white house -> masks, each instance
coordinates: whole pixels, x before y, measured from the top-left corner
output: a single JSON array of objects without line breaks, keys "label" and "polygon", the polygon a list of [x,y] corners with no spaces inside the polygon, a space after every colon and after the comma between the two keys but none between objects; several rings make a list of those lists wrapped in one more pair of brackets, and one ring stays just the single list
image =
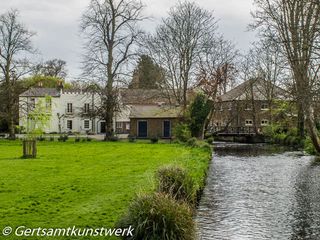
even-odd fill
[{"label": "white house", "polygon": [[[86,114],[100,104],[100,100],[99,95],[79,90],[68,90],[60,88],[32,88],[26,91],[19,96],[19,126],[26,128],[27,126],[26,121],[28,114],[35,104],[41,99],[44,101],[50,99],[50,102],[46,102],[46,106],[51,113],[52,114],[50,122],[45,130],[46,133],[86,133],[101,134],[105,133],[105,121],[96,117],[90,117],[90,114]],[[113,126],[115,133],[122,134],[128,134],[130,131],[130,117],[131,107],[137,105],[152,105],[162,103],[164,103],[168,100],[163,96],[159,90],[127,89],[120,89],[120,94],[119,101],[121,101],[121,112],[115,114]],[[50,96],[52,98],[46,98],[46,96]]]},{"label": "white house", "polygon": [[[46,106],[51,113],[51,120],[48,126],[45,130],[46,133],[67,133],[71,132],[76,133],[86,133],[90,132],[96,134],[105,132],[105,122],[95,117],[89,117],[90,110],[96,107],[100,102],[99,95],[87,92],[83,92],[80,90],[67,90],[55,88],[32,88],[19,95],[19,118],[20,126],[27,127],[26,123],[27,115],[40,99],[51,102],[46,102]],[[45,96],[51,96],[50,100]],[[116,124],[114,123],[114,128]]]}]

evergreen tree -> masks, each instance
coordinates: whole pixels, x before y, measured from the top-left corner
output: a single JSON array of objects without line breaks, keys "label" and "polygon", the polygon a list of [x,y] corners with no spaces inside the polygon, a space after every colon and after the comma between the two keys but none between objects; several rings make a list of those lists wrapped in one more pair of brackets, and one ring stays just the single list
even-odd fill
[{"label": "evergreen tree", "polygon": [[132,81],[129,85],[129,88],[136,89],[158,89],[160,86],[164,81],[164,71],[161,67],[154,63],[152,59],[147,55],[142,55],[139,60],[138,64],[134,71]]}]

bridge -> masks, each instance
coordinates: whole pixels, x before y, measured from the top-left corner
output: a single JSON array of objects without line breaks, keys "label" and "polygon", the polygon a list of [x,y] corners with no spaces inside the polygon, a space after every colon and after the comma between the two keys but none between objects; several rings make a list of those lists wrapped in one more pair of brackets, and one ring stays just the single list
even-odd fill
[{"label": "bridge", "polygon": [[261,129],[258,128],[258,135],[256,132],[254,128],[255,127],[251,127],[247,126],[249,127],[214,127],[210,129],[210,131],[213,135],[218,136],[251,136],[260,135]]}]

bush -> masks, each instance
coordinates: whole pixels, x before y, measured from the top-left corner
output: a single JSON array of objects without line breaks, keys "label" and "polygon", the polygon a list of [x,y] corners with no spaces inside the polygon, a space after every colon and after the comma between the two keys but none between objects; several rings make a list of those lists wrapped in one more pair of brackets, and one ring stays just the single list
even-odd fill
[{"label": "bush", "polygon": [[188,142],[186,141],[191,138],[191,133],[188,125],[186,124],[185,124],[179,123],[181,124],[177,124],[174,130],[174,134],[176,138],[180,141],[184,142]]},{"label": "bush", "polygon": [[62,142],[66,142],[68,139],[69,138],[68,135],[60,135],[58,139],[58,141]]},{"label": "bush", "polygon": [[208,144],[212,144],[214,140],[214,138],[212,137],[210,137],[206,139],[206,141]]},{"label": "bush", "polygon": [[45,137],[44,136],[40,136],[36,138],[38,139],[36,140],[41,141],[45,141]]},{"label": "bush", "polygon": [[193,137],[194,138],[191,138],[187,141],[187,145],[191,147],[195,147],[198,146],[197,141],[198,141],[197,138]]},{"label": "bush", "polygon": [[81,138],[80,140],[80,137],[75,137],[75,142],[80,142]]},{"label": "bush", "polygon": [[304,143],[304,150],[308,153],[312,155],[316,155],[317,153],[317,152],[314,146],[310,137],[307,137]]},{"label": "bush", "polygon": [[127,228],[130,226],[134,227],[133,237],[123,237],[123,239],[129,239],[138,240],[142,239],[163,240],[195,240],[195,226],[192,215],[192,211],[186,203],[180,203],[176,201],[168,195],[160,193],[155,193],[148,195],[143,195],[136,198],[130,205],[127,214],[123,216],[117,224],[119,228]]},{"label": "bush", "polygon": [[135,142],[136,141],[136,137],[132,135],[128,135],[128,138],[129,142]]},{"label": "bush", "polygon": [[93,140],[91,138],[87,137],[86,140],[87,142],[91,142]]},{"label": "bush", "polygon": [[186,170],[180,167],[176,166],[167,166],[161,168],[156,172],[157,188],[157,192],[168,194],[172,196],[175,200],[180,201],[184,201],[188,203],[192,206],[196,203],[196,190],[197,192],[196,186],[191,176],[187,172]]},{"label": "bush", "polygon": [[108,139],[112,142],[115,142],[119,141],[119,138],[116,136],[112,136]]},{"label": "bush", "polygon": [[158,143],[159,139],[158,137],[151,137],[150,139],[151,143],[156,144],[154,143]]},{"label": "bush", "polygon": [[54,136],[50,136],[49,141],[53,142],[54,140]]}]

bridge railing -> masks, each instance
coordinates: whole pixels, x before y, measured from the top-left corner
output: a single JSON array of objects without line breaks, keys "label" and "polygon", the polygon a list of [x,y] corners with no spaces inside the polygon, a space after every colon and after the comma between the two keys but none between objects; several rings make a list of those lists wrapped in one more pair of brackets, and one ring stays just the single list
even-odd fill
[{"label": "bridge railing", "polygon": [[246,127],[212,127],[210,130],[210,132],[217,134],[227,134],[240,135],[242,134],[251,135],[256,133],[253,127],[246,126]]}]

